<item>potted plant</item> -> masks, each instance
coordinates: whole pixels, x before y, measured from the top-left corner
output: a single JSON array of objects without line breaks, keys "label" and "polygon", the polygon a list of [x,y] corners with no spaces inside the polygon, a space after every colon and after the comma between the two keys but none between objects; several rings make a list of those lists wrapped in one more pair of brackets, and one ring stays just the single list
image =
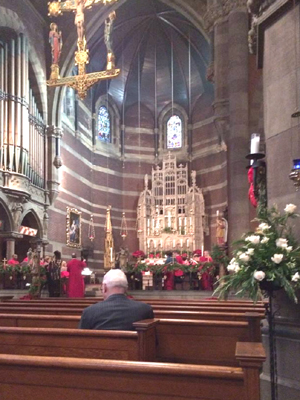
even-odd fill
[{"label": "potted plant", "polygon": [[245,297],[250,297],[254,302],[262,297],[262,291],[266,292],[270,295],[275,290],[282,288],[294,302],[298,302],[295,291],[300,287],[300,248],[293,235],[290,223],[291,220],[300,216],[295,213],[297,207],[292,204],[288,204],[285,208],[283,213],[279,212],[276,205],[269,209],[265,208],[261,208],[256,219],[259,225],[255,231],[245,234],[241,240],[235,242],[236,247],[233,253],[233,257],[227,267],[230,275],[226,275],[219,280],[219,285],[214,294],[222,298],[226,297],[230,291],[235,291],[236,296]]}]

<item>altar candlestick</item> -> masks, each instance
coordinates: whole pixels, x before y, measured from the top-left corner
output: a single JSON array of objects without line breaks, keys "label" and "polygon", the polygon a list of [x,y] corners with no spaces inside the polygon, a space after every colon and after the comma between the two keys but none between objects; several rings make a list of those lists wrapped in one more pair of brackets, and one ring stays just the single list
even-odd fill
[{"label": "altar candlestick", "polygon": [[204,252],[204,248],[203,244],[201,248],[202,255],[203,257]]},{"label": "altar candlestick", "polygon": [[156,240],[154,240],[154,249],[156,249]]},{"label": "altar candlestick", "polygon": [[114,248],[110,247],[110,260],[112,263],[113,259],[113,249]]},{"label": "altar candlestick", "polygon": [[180,243],[181,249],[183,246],[183,241],[184,240],[180,239]]},{"label": "altar candlestick", "polygon": [[147,227],[150,227],[150,219],[148,219],[147,222]]}]

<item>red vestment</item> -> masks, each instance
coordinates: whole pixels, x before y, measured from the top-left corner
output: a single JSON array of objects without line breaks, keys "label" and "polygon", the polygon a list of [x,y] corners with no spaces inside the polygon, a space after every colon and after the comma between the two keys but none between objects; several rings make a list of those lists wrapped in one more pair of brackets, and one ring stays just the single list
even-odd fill
[{"label": "red vestment", "polygon": [[[210,273],[211,268],[209,268],[204,272],[202,274],[201,281],[203,290],[213,290],[213,278]],[[213,261],[211,257],[200,257],[200,262],[203,266],[206,262],[211,262]],[[202,265],[199,269],[200,272],[202,268]]]},{"label": "red vestment", "polygon": [[19,262],[18,261],[14,259],[10,259],[9,261],[8,259],[8,264],[11,265],[19,265]]},{"label": "red vestment", "polygon": [[81,273],[84,268],[85,264],[81,261],[75,258],[72,258],[67,264],[67,270],[69,273],[69,278],[68,297],[72,298],[75,297],[84,297],[84,282],[83,277]]}]

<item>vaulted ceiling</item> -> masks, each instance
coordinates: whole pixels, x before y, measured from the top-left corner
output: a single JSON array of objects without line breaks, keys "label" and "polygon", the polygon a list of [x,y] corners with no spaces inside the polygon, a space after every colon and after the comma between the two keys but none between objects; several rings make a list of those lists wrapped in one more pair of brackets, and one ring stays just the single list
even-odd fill
[{"label": "vaulted ceiling", "polygon": [[[117,18],[114,23],[113,38],[113,46],[116,59],[116,66],[122,70],[120,76],[110,81],[103,81],[94,88],[94,100],[108,93],[115,101],[121,112],[139,101],[146,106],[155,114],[155,103],[159,112],[172,101],[183,107],[187,113],[192,111],[193,105],[204,92],[212,89],[211,84],[207,82],[205,78],[206,70],[210,60],[210,46],[204,34],[185,16],[174,6],[181,1],[157,0],[121,0],[116,3]],[[90,51],[90,62],[88,66],[88,72],[104,70],[106,66],[106,48],[104,42],[104,7],[96,5],[86,12],[87,44]],[[74,18],[69,15],[64,15],[56,20],[63,32],[65,52],[68,41],[72,43],[72,56],[74,53],[74,42],[76,30],[74,26]],[[46,1],[30,0],[46,18]]]}]

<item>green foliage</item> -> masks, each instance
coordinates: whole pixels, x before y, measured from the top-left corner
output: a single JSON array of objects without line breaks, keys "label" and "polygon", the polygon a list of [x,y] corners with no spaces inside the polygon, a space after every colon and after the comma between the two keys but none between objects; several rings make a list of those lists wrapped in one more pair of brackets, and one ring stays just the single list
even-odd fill
[{"label": "green foliage", "polygon": [[233,253],[233,257],[227,268],[230,273],[219,280],[219,285],[214,294],[218,295],[222,298],[227,297],[230,291],[236,292],[236,295],[242,297],[247,296],[256,301],[262,297],[262,290],[265,290],[266,284],[270,287],[269,292],[280,287],[284,289],[292,300],[298,302],[294,291],[300,287],[300,248],[293,235],[289,221],[300,216],[295,213],[296,206],[291,204],[286,206],[285,212],[281,214],[275,206],[269,209],[263,207],[259,207],[257,220],[259,224],[255,232],[250,232],[244,235],[242,239],[234,243],[235,249]]}]

